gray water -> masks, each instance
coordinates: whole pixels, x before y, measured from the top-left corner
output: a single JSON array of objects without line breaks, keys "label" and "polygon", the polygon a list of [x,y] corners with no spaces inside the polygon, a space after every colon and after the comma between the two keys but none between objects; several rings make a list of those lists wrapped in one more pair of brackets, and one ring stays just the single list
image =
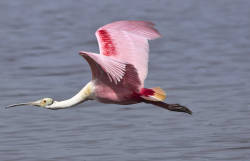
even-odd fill
[{"label": "gray water", "polygon": [[[213,160],[238,161],[250,160],[250,28],[250,1],[244,0],[219,0],[201,1],[197,0],[153,1],[135,1],[131,0],[121,1],[112,0],[98,1],[86,1],[78,0],[73,2],[65,0],[52,1],[48,0],[41,1],[25,0],[0,0],[0,92],[0,161],[7,161],[114,161],[209,161]],[[164,38],[149,42],[151,47],[148,78],[145,83],[147,87],[159,86],[166,90],[168,95],[167,102],[183,104],[192,109],[193,115],[171,112],[150,105],[142,104],[126,106],[101,104],[93,100],[69,109],[53,111],[35,107],[22,107],[7,109],[2,108],[9,104],[36,100],[45,97],[50,97],[60,100],[69,98],[81,89],[91,78],[90,70],[85,60],[77,54],[81,50],[98,52],[98,47],[94,33],[97,28],[110,22],[123,19],[153,21]]]}]

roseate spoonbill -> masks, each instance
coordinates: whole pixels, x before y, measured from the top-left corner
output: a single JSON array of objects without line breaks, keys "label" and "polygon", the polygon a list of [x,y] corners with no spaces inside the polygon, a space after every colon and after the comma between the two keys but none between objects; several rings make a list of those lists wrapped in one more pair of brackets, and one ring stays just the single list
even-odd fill
[{"label": "roseate spoonbill", "polygon": [[92,80],[79,91],[76,95],[69,99],[61,101],[55,101],[51,98],[44,98],[40,100],[32,102],[9,105],[6,108],[17,106],[32,105],[46,108],[47,109],[61,109],[74,106],[88,100],[96,100],[103,103],[109,103],[125,105],[138,103],[142,102],[155,105],[171,111],[184,112],[192,114],[191,110],[184,106],[177,104],[168,104],[162,101],[166,98],[166,94],[160,87],[150,88],[144,88],[144,81],[147,75],[148,69],[148,57],[149,49],[148,40],[159,38],[161,36],[158,31],[154,28],[154,24],[150,22],[140,21],[118,21],[106,25],[98,29],[95,33],[99,44],[100,54],[82,51],[79,54],[89,63],[92,73]]}]

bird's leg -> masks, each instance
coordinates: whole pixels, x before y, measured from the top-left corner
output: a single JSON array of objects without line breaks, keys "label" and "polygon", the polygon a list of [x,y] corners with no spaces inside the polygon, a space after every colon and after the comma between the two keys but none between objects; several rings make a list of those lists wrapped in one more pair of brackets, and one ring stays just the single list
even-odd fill
[{"label": "bird's leg", "polygon": [[184,112],[190,114],[192,114],[192,111],[186,107],[179,104],[170,104],[160,101],[155,101],[143,100],[143,102],[155,105],[168,110],[178,112]]},{"label": "bird's leg", "polygon": [[166,108],[171,111],[182,112],[189,113],[187,114],[192,114],[192,111],[190,110],[186,107],[179,104],[167,104],[168,106]]}]

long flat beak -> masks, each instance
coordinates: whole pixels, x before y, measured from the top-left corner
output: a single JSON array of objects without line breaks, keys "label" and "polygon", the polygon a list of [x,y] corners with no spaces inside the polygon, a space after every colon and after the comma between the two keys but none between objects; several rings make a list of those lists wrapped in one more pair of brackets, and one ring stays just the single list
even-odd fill
[{"label": "long flat beak", "polygon": [[22,106],[31,105],[36,106],[40,106],[40,101],[35,101],[33,102],[22,103],[14,104],[10,105],[5,107],[5,109],[6,109],[18,106]]}]

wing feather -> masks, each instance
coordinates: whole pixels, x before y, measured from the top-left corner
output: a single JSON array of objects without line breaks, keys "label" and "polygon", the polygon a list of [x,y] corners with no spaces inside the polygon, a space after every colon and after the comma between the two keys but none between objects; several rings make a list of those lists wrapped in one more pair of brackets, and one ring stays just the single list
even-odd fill
[{"label": "wing feather", "polygon": [[126,63],[121,62],[117,60],[110,58],[104,55],[97,54],[83,51],[79,51],[81,52],[79,54],[85,58],[89,64],[91,68],[92,72],[92,79],[94,79],[99,78],[103,76],[103,74],[107,75],[110,81],[112,82],[112,81],[116,84],[121,81],[121,80],[125,74],[126,67]]},{"label": "wing feather", "polygon": [[[148,69],[148,55],[149,49],[148,40],[156,39],[160,36],[159,32],[154,28],[154,24],[150,22],[140,21],[118,21],[106,25],[100,28],[96,31],[96,35],[98,42],[100,51],[100,55],[106,56],[115,60],[129,64],[133,65],[136,70],[137,71],[141,86],[143,86],[144,81],[147,75]],[[125,75],[119,74],[119,80]],[[115,78],[116,82],[118,79],[117,75]],[[113,80],[114,74],[111,76]],[[113,74],[113,70],[111,68],[112,72]],[[115,72],[120,73],[120,71]],[[120,65],[115,65],[118,66]]]}]

